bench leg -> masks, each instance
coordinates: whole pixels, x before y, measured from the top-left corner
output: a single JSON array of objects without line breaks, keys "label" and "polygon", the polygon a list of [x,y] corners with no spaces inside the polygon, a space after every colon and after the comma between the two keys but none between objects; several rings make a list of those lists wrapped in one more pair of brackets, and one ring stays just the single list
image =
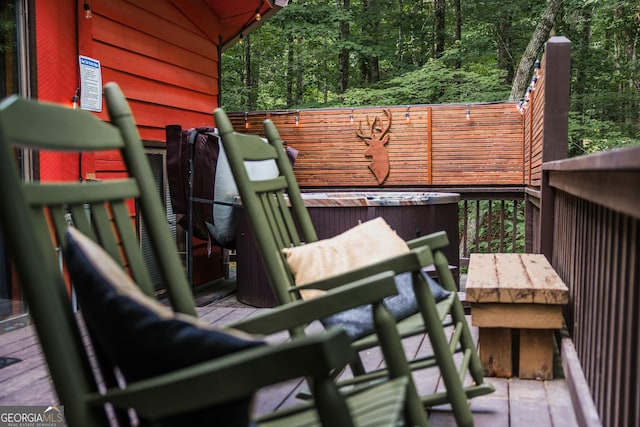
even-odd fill
[{"label": "bench leg", "polygon": [[512,330],[509,328],[491,328],[481,327],[479,330],[479,347],[480,357],[485,376],[492,376],[509,378],[513,376],[512,357],[512,342],[511,338]]},{"label": "bench leg", "polygon": [[538,379],[547,380],[553,378],[553,347],[554,335],[553,330],[545,329],[520,329],[520,336],[519,377],[525,379]]}]

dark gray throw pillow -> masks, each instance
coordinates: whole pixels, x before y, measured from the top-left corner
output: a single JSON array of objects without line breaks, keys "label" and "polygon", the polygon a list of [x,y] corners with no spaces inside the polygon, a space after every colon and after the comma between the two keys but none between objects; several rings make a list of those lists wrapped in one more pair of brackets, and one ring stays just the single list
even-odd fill
[{"label": "dark gray throw pillow", "polygon": [[[96,339],[104,350],[111,363],[119,367],[127,382],[144,379],[183,368],[265,343],[250,336],[219,331],[192,317],[178,314],[143,294],[128,276],[105,251],[77,230],[71,227],[67,233],[67,246],[65,254],[70,276],[76,291],[83,316]],[[228,404],[194,411],[154,421],[157,426],[247,426],[249,422],[250,402],[253,396],[247,397]],[[211,387],[224,387],[224,384],[211,384]]]},{"label": "dark gray throw pillow", "polygon": [[[321,323],[326,327],[335,326],[341,326],[349,336],[354,340],[374,332],[373,317],[370,305],[355,308],[321,319]],[[384,304],[396,320],[401,320],[413,314],[418,312],[418,308],[416,298],[413,290],[412,275],[410,271],[396,276],[395,281],[398,291],[397,295],[390,296],[384,299]],[[433,279],[425,271],[421,271],[421,275],[427,282],[434,297],[437,302],[446,298],[451,294]]]}]

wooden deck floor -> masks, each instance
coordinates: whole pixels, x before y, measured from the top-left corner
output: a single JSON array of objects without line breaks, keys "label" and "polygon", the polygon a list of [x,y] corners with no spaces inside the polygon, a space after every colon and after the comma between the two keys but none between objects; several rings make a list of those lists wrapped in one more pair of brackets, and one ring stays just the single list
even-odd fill
[{"label": "wooden deck floor", "polygon": [[[516,427],[578,426],[564,378],[545,381],[491,378],[497,390],[493,394],[473,399],[472,404],[476,426],[498,427],[507,426]],[[0,358],[13,358],[21,360],[0,369],[0,406],[11,405],[50,405],[56,402],[32,327],[25,327],[0,335]],[[226,324],[253,315],[261,310],[239,303],[233,295],[199,308],[199,315],[210,324]],[[305,388],[304,384],[296,382],[265,389],[258,394],[255,410],[259,413],[268,413],[295,403],[297,390]],[[451,413],[446,406],[433,409],[430,418],[430,424],[435,427],[456,425]],[[417,374],[415,380],[421,391],[438,387],[438,379]],[[407,351],[418,353],[428,348],[428,340],[421,339],[407,342]],[[382,357],[375,350],[366,355],[365,365],[374,366],[380,363]]]}]

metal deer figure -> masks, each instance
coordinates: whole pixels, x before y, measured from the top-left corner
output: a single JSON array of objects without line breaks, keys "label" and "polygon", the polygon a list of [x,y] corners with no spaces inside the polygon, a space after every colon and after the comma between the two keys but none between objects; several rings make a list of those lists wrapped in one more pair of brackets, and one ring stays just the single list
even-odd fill
[{"label": "metal deer figure", "polygon": [[372,124],[367,115],[367,124],[369,128],[369,134],[365,135],[362,128],[362,122],[360,122],[359,129],[356,135],[364,141],[368,146],[364,153],[365,157],[373,159],[368,166],[373,173],[380,185],[385,181],[388,176],[390,170],[389,157],[387,152],[385,146],[389,141],[389,137],[388,133],[392,123],[391,112],[387,109],[382,109],[387,118],[388,122],[385,127],[382,121],[379,117],[375,117]]}]

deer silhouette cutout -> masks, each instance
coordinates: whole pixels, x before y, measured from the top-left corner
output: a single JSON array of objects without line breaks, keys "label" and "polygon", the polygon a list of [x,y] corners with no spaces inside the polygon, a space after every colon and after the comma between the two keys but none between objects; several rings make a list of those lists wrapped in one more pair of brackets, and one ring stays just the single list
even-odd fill
[{"label": "deer silhouette cutout", "polygon": [[392,123],[391,112],[387,109],[383,109],[383,112],[387,118],[387,123],[384,127],[383,120],[376,116],[371,123],[367,115],[368,135],[364,133],[361,121],[359,125],[359,131],[355,134],[364,141],[368,146],[364,153],[365,157],[373,159],[368,166],[376,178],[379,186],[385,181],[389,174],[390,169],[389,158],[385,146],[389,141],[389,137],[388,133]]}]

